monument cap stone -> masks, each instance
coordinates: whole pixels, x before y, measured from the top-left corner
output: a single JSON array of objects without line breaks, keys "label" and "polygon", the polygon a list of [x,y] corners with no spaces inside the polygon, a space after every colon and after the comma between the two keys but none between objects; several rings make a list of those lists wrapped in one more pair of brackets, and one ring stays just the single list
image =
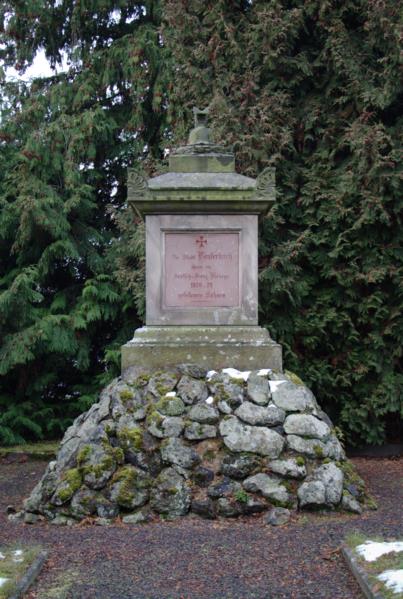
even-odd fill
[{"label": "monument cap stone", "polygon": [[146,221],[146,327],[136,331],[134,338],[122,348],[122,369],[135,365],[154,367],[156,358],[159,365],[165,366],[192,361],[209,368],[228,366],[244,368],[272,367],[281,370],[281,347],[270,339],[267,330],[258,327],[258,266],[257,262],[258,216],[266,213],[275,198],[274,169],[266,169],[256,180],[236,173],[233,150],[211,141],[211,132],[207,124],[208,110],[194,108],[195,125],[189,135],[188,144],[171,152],[169,159],[169,172],[147,180],[135,170],[129,170],[128,183],[128,201]]}]

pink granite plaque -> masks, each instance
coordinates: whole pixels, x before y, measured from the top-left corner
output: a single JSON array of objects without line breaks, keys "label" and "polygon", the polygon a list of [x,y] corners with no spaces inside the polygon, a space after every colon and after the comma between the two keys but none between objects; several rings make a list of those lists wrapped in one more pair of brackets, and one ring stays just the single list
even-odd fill
[{"label": "pink granite plaque", "polygon": [[163,303],[166,308],[175,307],[187,308],[202,307],[239,307],[239,232],[223,232],[193,231],[191,232],[165,232],[164,237],[165,258],[164,262]]}]

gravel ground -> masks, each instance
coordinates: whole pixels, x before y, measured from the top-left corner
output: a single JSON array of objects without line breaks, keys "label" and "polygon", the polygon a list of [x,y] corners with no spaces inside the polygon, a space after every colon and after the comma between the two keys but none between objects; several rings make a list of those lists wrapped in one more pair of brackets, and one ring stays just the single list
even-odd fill
[{"label": "gravel ground", "polygon": [[25,599],[303,599],[358,599],[362,596],[355,581],[349,573],[338,550],[344,535],[353,531],[389,537],[402,535],[403,509],[403,458],[396,460],[355,458],[354,462],[380,506],[379,510],[359,516],[334,514],[327,517],[316,514],[300,514],[284,527],[275,528],[265,525],[262,516],[247,519],[211,521],[190,518],[171,522],[154,522],[148,525],[132,527],[117,525],[106,527],[80,525],[69,528],[40,524],[32,526],[8,522],[4,510],[9,503],[18,506],[37,481],[45,466],[42,462],[22,461],[0,461],[0,546],[18,543],[39,543],[49,550],[50,557],[37,582]]}]

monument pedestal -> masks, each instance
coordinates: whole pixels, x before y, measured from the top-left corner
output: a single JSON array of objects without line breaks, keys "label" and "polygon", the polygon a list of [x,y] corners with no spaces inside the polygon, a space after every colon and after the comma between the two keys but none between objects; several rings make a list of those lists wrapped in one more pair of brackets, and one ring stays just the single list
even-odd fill
[{"label": "monument pedestal", "polygon": [[282,371],[282,351],[281,346],[273,341],[266,330],[259,326],[146,326],[136,330],[134,338],[122,347],[122,371],[131,366],[143,367],[157,370],[183,363],[193,363],[205,367],[209,370],[232,367],[242,370],[254,370],[262,368],[269,368],[273,370]]},{"label": "monument pedestal", "polygon": [[206,121],[208,112],[195,109],[195,128],[190,132],[188,145],[171,151],[169,159],[169,172],[146,180],[133,169],[128,172],[128,200],[136,212],[145,217],[146,241],[146,326],[135,331],[134,338],[122,347],[122,371],[132,366],[157,370],[183,363],[194,363],[212,370],[228,367],[244,370],[269,369],[282,371],[282,347],[273,341],[266,330],[258,326],[258,222],[275,200],[274,168],[267,168],[255,179],[236,173],[233,151],[211,141]]}]

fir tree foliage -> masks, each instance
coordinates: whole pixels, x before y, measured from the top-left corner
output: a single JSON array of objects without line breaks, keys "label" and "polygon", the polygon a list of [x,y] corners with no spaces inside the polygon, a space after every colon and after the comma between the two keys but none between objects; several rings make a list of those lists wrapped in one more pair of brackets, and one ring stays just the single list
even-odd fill
[{"label": "fir tree foliage", "polygon": [[262,224],[260,248],[260,319],[284,348],[286,367],[299,373],[311,386],[351,442],[381,443],[387,432],[392,439],[402,431],[403,402],[402,345],[402,284],[403,278],[401,164],[399,157],[402,126],[402,91],[399,75],[399,43],[402,31],[402,12],[393,0],[305,1],[262,0],[205,2],[168,0],[164,33],[178,68],[174,93],[170,95],[170,119],[182,142],[192,104],[211,105],[216,138],[234,144],[239,171],[254,176],[265,166],[276,166],[277,203]]},{"label": "fir tree foliage", "polygon": [[[158,4],[100,0],[61,1],[32,0],[25,2],[5,2],[1,9],[1,55],[4,66],[13,65],[22,72],[30,65],[38,50],[43,48],[50,63],[56,67],[64,58],[69,64],[67,71],[27,83],[2,80],[0,148],[0,406],[0,442],[18,442],[22,438],[60,435],[74,416],[94,402],[100,387],[119,371],[119,346],[130,337],[139,317],[132,290],[119,275],[119,251],[115,241],[120,237],[116,224],[120,218],[118,210],[126,201],[126,170],[128,165],[140,164],[152,171],[154,162],[160,158],[164,132],[162,104],[166,86]],[[135,240],[132,251],[125,238],[126,261],[134,271],[138,289],[143,289],[142,267],[144,263],[143,251]]]}]

